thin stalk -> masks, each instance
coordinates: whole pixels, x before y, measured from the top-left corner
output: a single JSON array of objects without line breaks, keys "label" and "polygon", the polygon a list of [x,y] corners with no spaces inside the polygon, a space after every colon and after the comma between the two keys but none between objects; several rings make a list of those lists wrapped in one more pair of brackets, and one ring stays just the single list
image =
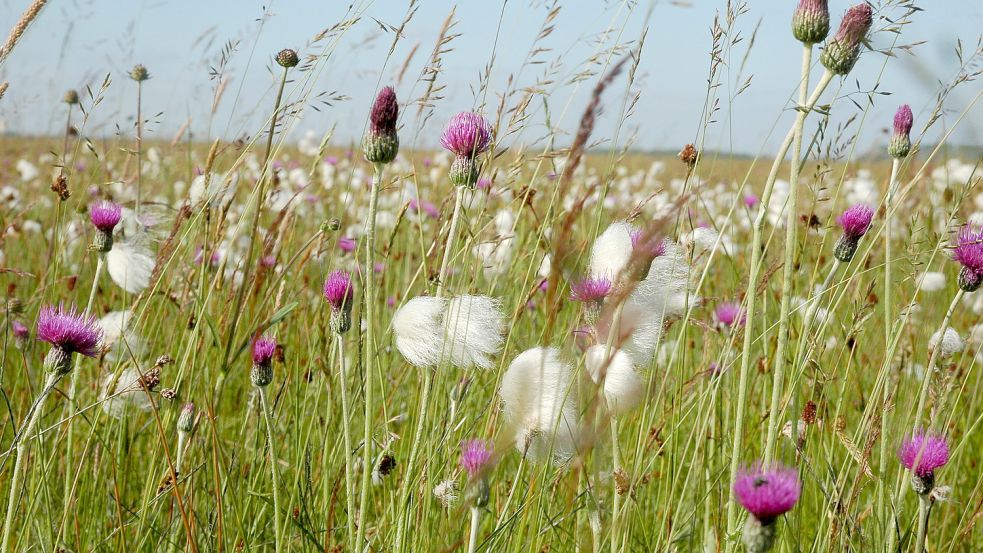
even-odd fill
[{"label": "thin stalk", "polygon": [[620,549],[618,545],[618,526],[620,510],[620,496],[618,492],[618,483],[614,473],[618,470],[620,463],[620,452],[618,442],[618,429],[617,420],[613,415],[610,419],[610,426],[612,445],[612,466],[613,470],[612,475],[612,519],[611,524],[610,547],[611,553],[617,553]]},{"label": "thin stalk", "polygon": [[136,133],[137,167],[137,189],[135,211],[139,215],[141,207],[142,191],[142,132],[143,128],[142,121],[142,81],[137,80],[137,110]]},{"label": "thin stalk", "polygon": [[471,518],[469,540],[468,553],[475,553],[477,550],[477,546],[481,512],[480,508],[476,507],[471,507]]},{"label": "thin stalk", "polygon": [[20,491],[19,487],[22,469],[24,465],[25,459],[31,440],[31,434],[43,411],[43,407],[46,400],[63,375],[56,373],[48,373],[45,385],[29,412],[27,420],[15,438],[16,446],[16,458],[12,474],[3,533],[2,545],[0,543],[0,553],[6,553],[11,550],[9,546],[14,516],[17,509]]},{"label": "thin stalk", "polygon": [[456,191],[454,208],[446,242],[446,246],[438,276],[438,280],[436,293],[436,297],[442,297],[446,286],[447,273],[450,259],[453,255],[454,248],[454,244],[456,240],[457,228],[461,213],[465,189],[461,186],[457,186]]},{"label": "thin stalk", "polygon": [[923,553],[927,551],[926,542],[927,528],[931,505],[928,493],[924,495],[919,495],[919,516],[917,533],[915,545],[915,553]]},{"label": "thin stalk", "polygon": [[782,292],[780,306],[778,341],[772,374],[772,392],[764,454],[764,466],[770,465],[773,459],[779,424],[786,363],[785,354],[789,339],[791,314],[791,299],[793,295],[794,260],[798,226],[797,215],[797,207],[798,183],[801,167],[800,163],[805,120],[808,112],[804,106],[807,100],[812,53],[812,44],[803,43],[802,60],[798,110],[793,128],[793,136],[790,168],[789,191],[787,206],[786,233],[783,266]]},{"label": "thin stalk", "polygon": [[275,539],[275,551],[278,553],[282,551],[281,536],[279,476],[277,468],[277,463],[274,449],[273,428],[271,409],[266,396],[264,387],[257,387],[258,391],[266,429],[272,479],[273,495],[273,511]]},{"label": "thin stalk", "polygon": [[[67,520],[71,508],[74,490],[72,474],[74,446],[74,436],[72,432],[72,426],[78,403],[76,395],[78,388],[78,382],[81,369],[81,363],[83,356],[77,355],[74,361],[74,365],[69,382],[66,407],[65,431],[67,439],[65,456],[66,464],[66,475],[63,494],[64,502],[63,520]],[[97,263],[88,299],[83,316],[88,316],[92,310],[99,281],[105,266],[105,253],[100,252],[97,256]]]},{"label": "thin stalk", "polygon": [[[893,284],[892,280],[893,200],[896,189],[901,160],[894,158],[892,165],[891,175],[885,199],[884,246],[885,250],[883,303],[884,309],[885,353],[889,356],[891,351],[893,321],[892,314]],[[889,419],[887,415],[887,406],[890,396],[889,378],[885,378],[884,384],[882,388],[882,399],[879,462],[878,474],[883,475],[877,482],[877,500],[879,519],[883,521],[887,519],[886,487],[884,477],[887,473],[889,454],[887,436]],[[891,359],[887,359],[887,366],[890,367]]]},{"label": "thin stalk", "polygon": [[376,369],[375,352],[375,284],[373,276],[375,253],[375,229],[379,190],[382,184],[384,164],[376,163],[374,177],[370,193],[369,217],[365,237],[365,264],[363,268],[364,282],[364,304],[366,324],[365,339],[365,373],[364,394],[365,402],[363,431],[362,472],[359,506],[359,522],[356,533],[355,551],[361,551],[367,521],[368,493],[373,468],[372,451],[372,422],[374,389],[373,378]]},{"label": "thin stalk", "polygon": [[[762,232],[768,204],[779,169],[791,145],[795,130],[791,128],[777,153],[767,180],[758,212],[753,225],[751,263],[749,269],[748,284],[746,290],[747,311],[739,376],[737,401],[730,471],[730,483],[735,480],[740,466],[743,443],[743,430],[753,339],[752,329],[756,315],[756,300],[762,253]],[[832,80],[834,74],[827,70],[816,86],[805,107],[807,112],[812,110],[823,92]],[[727,536],[733,536],[736,531],[738,514],[736,501],[732,489],[727,511]],[[727,551],[733,551],[734,541],[728,540]]]},{"label": "thin stalk", "polygon": [[344,342],[342,334],[336,333],[335,337],[340,369],[340,384],[342,407],[343,443],[344,447],[346,495],[346,507],[348,512],[346,517],[347,527],[347,539],[350,547],[355,535],[355,510],[354,501],[355,487],[353,479],[353,449],[351,443],[350,414],[350,407],[347,389],[348,385],[348,374],[344,348]]}]

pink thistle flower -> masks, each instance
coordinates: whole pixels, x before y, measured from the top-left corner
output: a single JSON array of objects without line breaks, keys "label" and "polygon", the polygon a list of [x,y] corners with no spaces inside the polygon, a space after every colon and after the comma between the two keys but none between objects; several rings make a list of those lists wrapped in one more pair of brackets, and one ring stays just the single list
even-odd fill
[{"label": "pink thistle flower", "polygon": [[923,478],[932,476],[934,471],[947,464],[950,454],[947,442],[944,436],[935,434],[926,433],[922,431],[917,431],[912,435],[904,439],[898,453],[901,463],[915,474]]},{"label": "pink thistle flower", "polygon": [[355,251],[356,247],[356,239],[349,237],[343,237],[339,239],[338,244],[339,249],[343,252],[348,253]]},{"label": "pink thistle flower", "polygon": [[468,473],[470,478],[474,478],[487,464],[491,458],[492,452],[488,444],[483,440],[466,440],[461,445],[461,457],[459,463],[462,468]]},{"label": "pink thistle flower", "polygon": [[252,354],[254,364],[264,366],[270,365],[277,346],[276,340],[271,337],[264,336],[256,339],[253,343]]},{"label": "pink thistle flower", "polygon": [[806,44],[815,44],[823,41],[829,32],[830,20],[827,0],[800,0],[797,8],[793,15],[792,24],[793,34],[797,40]]},{"label": "pink thistle flower", "polygon": [[354,290],[350,276],[346,271],[336,270],[329,274],[323,285],[323,295],[333,310],[338,310],[345,309],[347,305],[349,310],[354,297]]},{"label": "pink thistle flower", "polygon": [[737,326],[742,326],[746,324],[746,315],[739,303],[733,302],[726,302],[717,306],[714,313],[714,317],[718,324],[723,327],[730,328]]},{"label": "pink thistle flower", "polygon": [[50,306],[42,308],[39,315],[37,326],[37,338],[48,343],[67,354],[76,353],[89,357],[95,357],[98,353],[102,332],[94,316],[87,316],[80,313],[74,305],[67,309],[61,303],[57,308]]},{"label": "pink thistle flower", "polygon": [[962,289],[968,292],[977,290],[983,282],[983,228],[976,232],[971,225],[966,225],[959,231],[952,255],[953,259],[962,265],[959,277],[959,284]]},{"label": "pink thistle flower", "polygon": [[737,501],[759,521],[763,524],[768,524],[778,517],[792,509],[800,497],[801,483],[796,471],[779,464],[770,469],[765,470],[759,462],[739,472],[733,488]]},{"label": "pink thistle flower", "polygon": [[743,201],[745,205],[748,209],[753,209],[760,203],[760,199],[755,195],[750,193],[744,195]]},{"label": "pink thistle flower", "polygon": [[665,255],[667,248],[665,239],[653,236],[647,236],[644,231],[635,229],[629,232],[633,250],[640,251],[647,253],[655,257],[659,257]]},{"label": "pink thistle flower", "polygon": [[102,201],[90,206],[89,213],[92,224],[99,230],[107,233],[111,233],[121,220],[121,206],[109,201]]},{"label": "pink thistle flower", "polygon": [[897,159],[904,159],[910,152],[911,146],[910,133],[913,123],[913,115],[910,107],[906,104],[900,107],[895,115],[893,123],[894,131],[888,146],[888,154]]},{"label": "pink thistle flower", "polygon": [[370,132],[374,134],[391,134],[396,132],[396,127],[398,119],[398,104],[396,95],[394,90],[390,85],[380,90],[373,104],[370,115]]},{"label": "pink thistle flower", "polygon": [[23,324],[19,321],[12,321],[12,331],[15,339],[20,340],[24,340],[28,338],[30,332],[28,328]]},{"label": "pink thistle flower", "polygon": [[836,35],[828,41],[820,57],[821,63],[830,71],[838,75],[846,75],[851,71],[859,57],[861,44],[866,37],[873,23],[872,7],[864,2],[848,9],[843,18],[839,29]]},{"label": "pink thistle flower", "polygon": [[428,201],[420,201],[414,198],[410,200],[409,205],[410,210],[417,213],[423,212],[428,216],[435,219],[439,217],[439,211],[435,205]]},{"label": "pink thistle flower", "polygon": [[843,212],[836,220],[842,228],[844,234],[853,239],[858,239],[865,235],[869,229],[873,216],[873,210],[865,205],[857,204]]},{"label": "pink thistle flower", "polygon": [[480,190],[489,190],[493,184],[491,179],[487,177],[480,177],[475,186]]},{"label": "pink thistle flower", "polygon": [[491,139],[491,126],[485,118],[473,112],[463,112],[454,116],[450,121],[441,136],[441,143],[443,147],[458,156],[472,158],[482,153],[488,149]]},{"label": "pink thistle flower", "polygon": [[897,111],[894,117],[893,126],[895,135],[909,135],[913,125],[913,114],[909,105],[903,104]]},{"label": "pink thistle flower", "polygon": [[602,300],[609,294],[612,288],[612,284],[611,280],[604,277],[595,278],[593,277],[587,277],[579,281],[571,284],[571,300],[581,302],[594,302]]}]

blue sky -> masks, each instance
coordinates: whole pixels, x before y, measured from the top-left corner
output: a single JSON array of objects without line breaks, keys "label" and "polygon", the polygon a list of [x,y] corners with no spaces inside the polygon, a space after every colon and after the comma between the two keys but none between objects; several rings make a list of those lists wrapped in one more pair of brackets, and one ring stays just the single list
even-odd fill
[{"label": "blue sky", "polygon": [[[86,130],[92,134],[129,133],[133,123],[135,86],[125,75],[135,62],[147,65],[153,77],[144,89],[144,111],[151,118],[150,135],[169,140],[188,120],[195,137],[257,135],[271,107],[274,90],[271,58],[281,47],[327,56],[315,71],[295,76],[287,91],[291,99],[299,97],[303,84],[314,94],[332,92],[346,97],[316,112],[308,108],[288,131],[294,139],[313,129],[319,137],[332,127],[336,144],[356,140],[362,134],[369,104],[378,85],[393,83],[414,47],[418,48],[396,90],[403,102],[420,97],[425,86],[419,79],[444,20],[455,5],[446,1],[422,0],[387,64],[385,59],[394,35],[376,22],[397,27],[406,15],[409,1],[254,0],[69,0],[52,2],[0,70],[0,80],[10,80],[10,89],[0,105],[0,115],[7,132],[43,134],[60,132],[65,112],[58,100],[66,88],[98,87],[107,73],[113,81]],[[514,88],[532,87],[550,70],[549,94],[533,97],[525,130],[504,140],[507,144],[539,143],[547,133],[545,113],[563,138],[574,132],[597,76],[576,85],[571,78],[590,66],[585,61],[618,42],[632,46],[647,31],[635,82],[629,92],[624,75],[608,90],[595,138],[623,141],[633,134],[637,148],[674,150],[696,138],[706,94],[712,20],[726,5],[725,0],[640,1],[466,0],[457,4],[450,51],[445,53],[437,84],[444,87],[429,119],[420,121],[415,105],[404,109],[404,143],[433,147],[443,121],[453,113],[480,105],[493,112],[512,75]],[[779,141],[772,128],[792,118],[786,104],[797,86],[801,48],[788,31],[794,0],[747,0],[747,9],[734,26],[744,38],[723,68],[722,106],[708,132],[706,147],[752,154]],[[917,56],[903,55],[886,63],[883,55],[867,52],[840,89],[835,122],[844,121],[858,110],[842,95],[872,88],[880,75],[880,91],[893,93],[878,97],[860,131],[860,149],[877,150],[885,140],[883,132],[899,103],[911,103],[916,115],[916,130],[933,105],[940,81],[950,81],[959,65],[953,52],[958,38],[968,53],[974,50],[983,28],[983,3],[978,0],[920,0],[921,11],[904,30],[899,43],[927,42],[916,48]],[[227,41],[238,41],[228,65],[229,82],[215,117],[209,118],[215,81],[208,77]],[[957,143],[983,144],[983,99],[953,135]],[[936,131],[948,126],[983,87],[982,81],[965,84],[950,97],[947,114]],[[549,11],[557,3],[561,8],[551,34],[539,42],[538,64],[522,66]],[[313,45],[310,40],[318,33],[345,19],[350,3],[361,18],[344,31]],[[0,28],[10,29],[28,0],[0,0]],[[621,129],[615,122],[628,96],[639,94],[631,116]],[[834,27],[850,2],[830,0]],[[727,98],[748,75],[754,75],[749,89],[729,103]],[[756,41],[739,78],[738,73],[748,41],[757,26]],[[487,94],[475,97],[487,65],[492,67]],[[892,36],[884,32],[875,37],[874,47],[887,47]],[[854,95],[863,105],[867,96]],[[883,14],[898,16],[897,8]]]}]

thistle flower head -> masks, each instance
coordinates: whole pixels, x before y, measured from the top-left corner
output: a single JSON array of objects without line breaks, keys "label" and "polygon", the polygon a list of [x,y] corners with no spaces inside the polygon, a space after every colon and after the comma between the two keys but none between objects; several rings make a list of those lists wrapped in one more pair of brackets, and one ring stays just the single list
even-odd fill
[{"label": "thistle flower head", "polygon": [[927,477],[933,474],[935,470],[947,464],[949,457],[949,448],[945,437],[941,435],[928,433],[921,431],[917,431],[912,435],[905,438],[898,452],[899,457],[903,465],[917,475],[923,477]]},{"label": "thistle flower head", "polygon": [[121,206],[109,201],[102,201],[90,206],[89,213],[92,224],[99,230],[107,233],[111,233],[121,220],[122,210]]},{"label": "thistle flower head", "polygon": [[398,104],[396,95],[394,90],[390,85],[380,90],[373,104],[370,115],[370,132],[374,134],[391,134],[396,132],[396,128],[398,117]]},{"label": "thistle flower head", "polygon": [[349,273],[341,270],[336,270],[329,274],[323,285],[323,295],[333,310],[342,310],[350,306],[354,296],[354,290]]},{"label": "thistle flower head", "polygon": [[590,277],[590,276],[571,284],[571,300],[581,302],[590,302],[599,301],[605,298],[610,292],[612,288],[612,283],[610,279],[602,276],[598,277]]},{"label": "thistle flower head", "polygon": [[865,205],[861,204],[856,204],[845,211],[837,218],[837,222],[839,223],[843,230],[844,235],[852,239],[856,240],[864,236],[869,228],[874,214],[872,209]]},{"label": "thistle flower head", "polygon": [[976,232],[971,225],[966,225],[959,231],[952,255],[952,258],[963,266],[959,276],[959,284],[962,289],[969,292],[975,291],[983,281],[983,228]]},{"label": "thistle flower head", "polygon": [[78,353],[92,358],[98,354],[100,341],[102,334],[95,317],[83,315],[74,305],[66,309],[63,303],[56,308],[52,306],[43,307],[40,312],[37,325],[37,338],[48,343],[66,353]]},{"label": "thistle flower head", "polygon": [[24,340],[28,338],[30,333],[28,328],[23,324],[19,321],[14,320],[11,325],[13,334],[16,340]]},{"label": "thistle flower head", "polygon": [[759,521],[764,524],[769,524],[778,517],[792,509],[799,498],[801,490],[801,483],[796,471],[778,464],[766,470],[759,462],[739,472],[733,487],[737,501]]},{"label": "thistle flower head", "polygon": [[256,339],[253,343],[252,354],[254,364],[266,366],[271,364],[273,356],[275,352],[277,344],[275,338],[264,336]]},{"label": "thistle flower head", "polygon": [[441,143],[443,147],[460,157],[473,158],[487,150],[491,140],[491,126],[485,118],[473,112],[463,112],[454,116],[450,121],[441,136]]},{"label": "thistle flower head", "polygon": [[78,92],[74,89],[68,89],[65,93],[63,97],[64,102],[70,105],[74,105],[79,103],[79,97]]},{"label": "thistle flower head", "polygon": [[299,62],[299,58],[297,52],[292,49],[282,49],[276,56],[276,61],[281,67],[288,68],[295,67]]},{"label": "thistle flower head", "polygon": [[862,3],[848,9],[843,18],[838,32],[827,44],[821,55],[820,61],[827,69],[835,74],[842,75],[849,74],[859,57],[861,45],[871,27],[873,21],[871,5]]},{"label": "thistle flower head", "polygon": [[896,113],[894,119],[894,131],[888,145],[888,154],[897,159],[902,159],[910,153],[911,146],[910,133],[913,123],[913,115],[910,108],[907,104],[901,106]]},{"label": "thistle flower head", "polygon": [[749,209],[753,209],[760,203],[760,199],[755,195],[751,193],[747,193],[749,194],[745,194],[743,199],[745,206]]},{"label": "thistle flower head", "polygon": [[718,324],[724,327],[731,328],[738,326],[743,326],[746,322],[746,316],[740,304],[735,302],[726,302],[718,305],[714,312],[714,317]]},{"label": "thistle flower head", "polygon": [[909,135],[913,125],[913,114],[909,105],[903,104],[897,111],[894,117],[893,125],[895,135]]},{"label": "thistle flower head", "polygon": [[491,458],[492,450],[486,441],[474,439],[462,442],[461,447],[461,457],[459,463],[462,468],[467,472],[470,478],[473,478],[484,468]]},{"label": "thistle flower head", "polygon": [[797,40],[806,44],[815,44],[824,40],[827,36],[830,26],[830,20],[827,0],[800,0],[792,19],[792,26],[793,34]]},{"label": "thistle flower head", "polygon": [[136,64],[131,70],[129,75],[132,80],[140,82],[150,79],[150,75],[148,71],[145,66],[141,64]]},{"label": "thistle flower head", "polygon": [[667,245],[666,240],[661,237],[649,235],[644,230],[632,229],[629,233],[631,239],[632,249],[635,251],[640,251],[649,254],[653,257],[659,257],[665,255],[667,250]]},{"label": "thistle flower head", "polygon": [[189,402],[184,405],[178,417],[177,424],[177,430],[182,433],[188,434],[193,430],[195,415],[195,407],[193,403]]}]

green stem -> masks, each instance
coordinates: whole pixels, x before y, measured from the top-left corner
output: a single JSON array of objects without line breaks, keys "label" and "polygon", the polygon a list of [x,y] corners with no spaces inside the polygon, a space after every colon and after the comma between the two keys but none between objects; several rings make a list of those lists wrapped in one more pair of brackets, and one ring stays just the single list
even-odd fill
[{"label": "green stem", "polygon": [[788,345],[791,314],[791,299],[794,293],[794,257],[797,240],[797,207],[798,183],[801,165],[800,161],[805,120],[808,113],[804,106],[807,100],[812,53],[812,44],[803,44],[801,74],[798,109],[794,125],[790,168],[789,191],[787,206],[786,233],[783,266],[782,292],[780,306],[778,341],[772,374],[772,392],[764,454],[764,466],[770,465],[773,459],[779,424],[786,363],[785,354]]},{"label": "green stem", "polygon": [[478,536],[480,524],[480,520],[481,512],[479,507],[471,507],[471,519],[469,539],[468,553],[475,553],[477,549]]},{"label": "green stem", "polygon": [[[894,158],[892,165],[891,175],[885,199],[884,247],[885,251],[883,304],[884,308],[885,355],[891,355],[893,320],[892,316],[893,284],[892,280],[893,202],[901,160]],[[879,519],[883,521],[887,520],[886,488],[884,476],[887,474],[889,457],[894,457],[889,453],[887,436],[889,420],[887,406],[890,396],[890,378],[885,374],[882,390],[882,398],[879,461],[878,473],[881,477],[877,483],[877,500]],[[891,359],[887,359],[886,367],[890,367]]]},{"label": "green stem", "polygon": [[141,207],[142,191],[142,131],[143,127],[142,122],[142,81],[137,81],[137,110],[136,133],[137,165],[137,189],[135,211],[139,215]]},{"label": "green stem", "polygon": [[456,191],[454,208],[450,225],[444,254],[438,276],[438,280],[436,293],[436,297],[442,297],[444,293],[446,285],[447,274],[450,259],[453,255],[456,238],[458,224],[461,213],[465,189],[461,186],[457,186]]},{"label": "green stem", "polygon": [[370,193],[369,215],[365,238],[365,263],[363,268],[364,282],[364,304],[366,324],[365,339],[365,375],[364,392],[365,402],[363,432],[362,473],[359,506],[359,523],[357,527],[354,551],[361,551],[367,523],[368,493],[373,468],[372,449],[373,405],[374,387],[373,378],[376,368],[375,351],[375,290],[374,273],[376,216],[379,190],[382,185],[384,165],[378,162],[374,167],[375,173]]},{"label": "green stem", "polygon": [[27,452],[31,442],[31,435],[41,415],[45,401],[63,375],[56,373],[49,373],[46,378],[45,385],[29,412],[27,420],[14,439],[16,443],[16,458],[11,480],[4,526],[2,542],[0,546],[0,553],[6,553],[11,550],[9,546],[15,513],[17,509],[20,491],[19,487],[22,469],[24,465]]},{"label": "green stem", "polygon": [[931,505],[929,495],[919,495],[919,514],[917,534],[915,545],[915,553],[921,553],[927,552],[926,544],[927,528]]},{"label": "green stem", "polygon": [[336,333],[335,338],[340,368],[340,384],[342,407],[343,440],[345,465],[346,499],[347,514],[346,518],[347,528],[347,539],[350,548],[355,535],[355,513],[354,498],[355,490],[353,470],[354,466],[353,457],[353,449],[351,443],[350,414],[350,407],[347,389],[348,385],[348,376],[347,365],[345,357],[343,336]]},{"label": "green stem", "polygon": [[282,551],[281,536],[281,523],[280,518],[281,514],[280,505],[279,476],[277,468],[277,462],[274,447],[272,414],[271,409],[266,396],[264,387],[257,387],[258,391],[265,423],[267,438],[272,479],[274,515],[275,551],[278,553]]},{"label": "green stem", "polygon": [[[791,145],[795,129],[790,129],[778,151],[767,179],[756,218],[753,225],[750,267],[746,291],[747,311],[738,381],[738,390],[730,469],[730,482],[734,481],[740,468],[741,456],[743,445],[743,431],[753,340],[752,328],[755,320],[758,281],[760,277],[762,250],[762,234],[766,211],[780,167]],[[737,504],[731,488],[731,495],[727,510],[727,551],[733,551],[735,542],[731,537],[736,534],[738,519]],[[805,107],[805,111],[811,111],[834,76],[828,69],[816,86]]]}]

